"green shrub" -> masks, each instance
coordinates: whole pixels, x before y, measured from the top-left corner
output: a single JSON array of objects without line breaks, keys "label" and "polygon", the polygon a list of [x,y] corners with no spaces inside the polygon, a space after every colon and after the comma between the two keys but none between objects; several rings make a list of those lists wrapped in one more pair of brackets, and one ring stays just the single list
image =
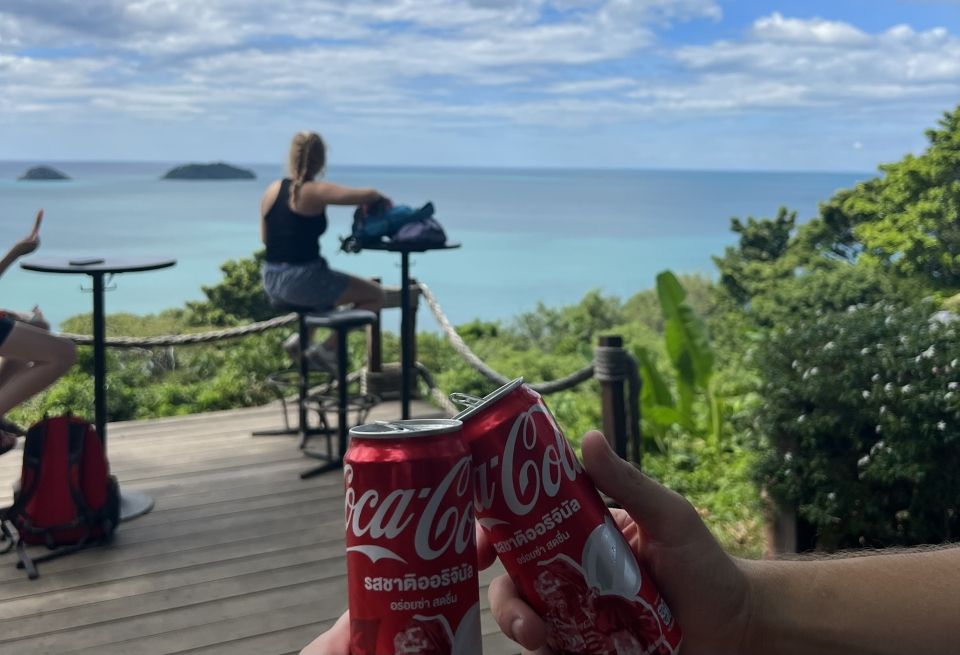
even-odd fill
[{"label": "green shrub", "polygon": [[847,311],[830,313],[775,331],[758,352],[757,363],[764,381],[763,400],[757,412],[756,427],[777,447],[768,449],[759,471],[777,502],[797,505],[801,517],[817,528],[817,546],[829,550],[861,546],[875,547],[940,542],[960,538],[960,375],[960,338],[955,315],[934,315],[935,308],[927,302],[908,306],[880,303],[869,306],[851,306]]}]

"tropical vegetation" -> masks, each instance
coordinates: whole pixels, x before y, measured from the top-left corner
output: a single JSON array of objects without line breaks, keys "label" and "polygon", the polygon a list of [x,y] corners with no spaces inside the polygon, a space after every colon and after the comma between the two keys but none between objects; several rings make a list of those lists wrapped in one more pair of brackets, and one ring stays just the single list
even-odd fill
[{"label": "tropical vegetation", "polygon": [[[538,307],[507,322],[478,321],[458,326],[459,333],[488,365],[508,376],[522,375],[531,381],[556,379],[590,362],[599,335],[620,334],[640,367],[644,470],[689,497],[728,548],[741,553],[758,555],[764,547],[764,522],[774,507],[795,510],[805,536],[800,547],[830,550],[862,546],[906,545],[957,540],[960,529],[960,365],[960,325],[957,321],[960,285],[960,111],[958,107],[927,133],[926,151],[880,167],[880,175],[826,199],[815,216],[803,222],[787,207],[771,218],[732,218],[737,242],[715,258],[717,280],[662,273],[651,288],[624,300],[591,291],[576,306]],[[265,375],[288,364],[280,346],[284,329],[221,344],[147,350],[109,350],[109,405],[113,420],[203,411],[262,403],[274,397]],[[132,336],[196,331],[260,320],[274,314],[260,288],[258,256],[225,263],[222,283],[203,289],[207,300],[152,316],[113,315],[108,322],[111,333]],[[426,332],[418,336],[418,355],[443,390],[483,395],[494,386],[466,364],[441,334]],[[90,411],[90,350],[82,348],[78,366],[52,389],[16,411],[12,418],[27,423],[46,412]],[[593,380],[546,399],[575,445],[584,431],[600,424],[599,388]],[[60,326],[66,331],[89,332],[89,317],[79,316]],[[396,359],[397,338],[386,334],[384,359]],[[361,366],[362,348],[354,347],[354,366]]]}]

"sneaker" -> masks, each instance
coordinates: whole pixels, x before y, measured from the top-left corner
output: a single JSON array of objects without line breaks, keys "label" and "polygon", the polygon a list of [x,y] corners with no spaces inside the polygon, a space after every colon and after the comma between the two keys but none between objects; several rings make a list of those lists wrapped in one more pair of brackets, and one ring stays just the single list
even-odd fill
[{"label": "sneaker", "polygon": [[299,359],[299,336],[296,332],[283,341],[283,348],[291,359],[295,362]]},{"label": "sneaker", "polygon": [[332,350],[327,348],[322,345],[317,344],[307,348],[306,352],[307,358],[310,364],[329,373],[334,377],[338,376],[339,370],[336,353]]}]

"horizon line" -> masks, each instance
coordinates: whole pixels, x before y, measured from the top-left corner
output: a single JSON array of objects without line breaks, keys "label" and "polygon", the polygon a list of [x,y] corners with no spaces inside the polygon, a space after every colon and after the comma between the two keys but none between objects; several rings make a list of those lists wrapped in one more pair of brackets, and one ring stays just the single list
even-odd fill
[{"label": "horizon line", "polygon": [[[801,174],[881,175],[879,168],[871,171],[848,169],[839,170],[793,169],[718,168],[629,166],[604,166],[586,167],[549,165],[533,166],[513,166],[478,164],[474,165],[423,165],[350,163],[336,164],[333,168],[379,169],[402,170],[429,170],[434,171],[451,170],[474,171],[532,171],[601,172],[677,172],[700,173]],[[51,159],[47,160],[27,159],[5,159],[0,159],[0,164],[16,164],[40,166],[54,164],[151,164],[177,166],[195,164],[224,163],[235,165],[256,166],[276,166],[282,168],[283,163],[269,162],[239,161],[235,163],[224,159],[203,161],[195,160],[186,161],[162,160],[102,159]]]}]

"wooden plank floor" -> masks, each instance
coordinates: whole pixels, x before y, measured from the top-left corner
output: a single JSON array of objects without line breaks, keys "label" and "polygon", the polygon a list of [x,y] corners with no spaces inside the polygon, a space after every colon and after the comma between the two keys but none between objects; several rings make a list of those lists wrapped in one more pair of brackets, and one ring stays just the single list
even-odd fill
[{"label": "wooden plank floor", "polygon": [[[113,543],[39,565],[40,578],[31,582],[16,566],[13,553],[0,556],[0,654],[190,654],[275,655],[294,653],[334,621],[346,606],[342,477],[335,471],[302,482],[297,474],[318,462],[301,456],[292,437],[251,437],[251,431],[276,426],[281,422],[279,404],[265,407],[174,418],[110,424],[108,434],[111,465],[123,488],[144,491],[157,500],[153,512],[120,526]],[[499,632],[486,607],[486,585],[496,572],[486,571],[481,576],[482,623],[485,654],[516,653],[517,647]],[[22,445],[0,459],[0,507],[10,503],[12,484],[19,474]],[[370,419],[396,419],[399,415],[399,403],[384,403]],[[418,401],[412,409],[415,416],[439,416],[433,407]]]}]

